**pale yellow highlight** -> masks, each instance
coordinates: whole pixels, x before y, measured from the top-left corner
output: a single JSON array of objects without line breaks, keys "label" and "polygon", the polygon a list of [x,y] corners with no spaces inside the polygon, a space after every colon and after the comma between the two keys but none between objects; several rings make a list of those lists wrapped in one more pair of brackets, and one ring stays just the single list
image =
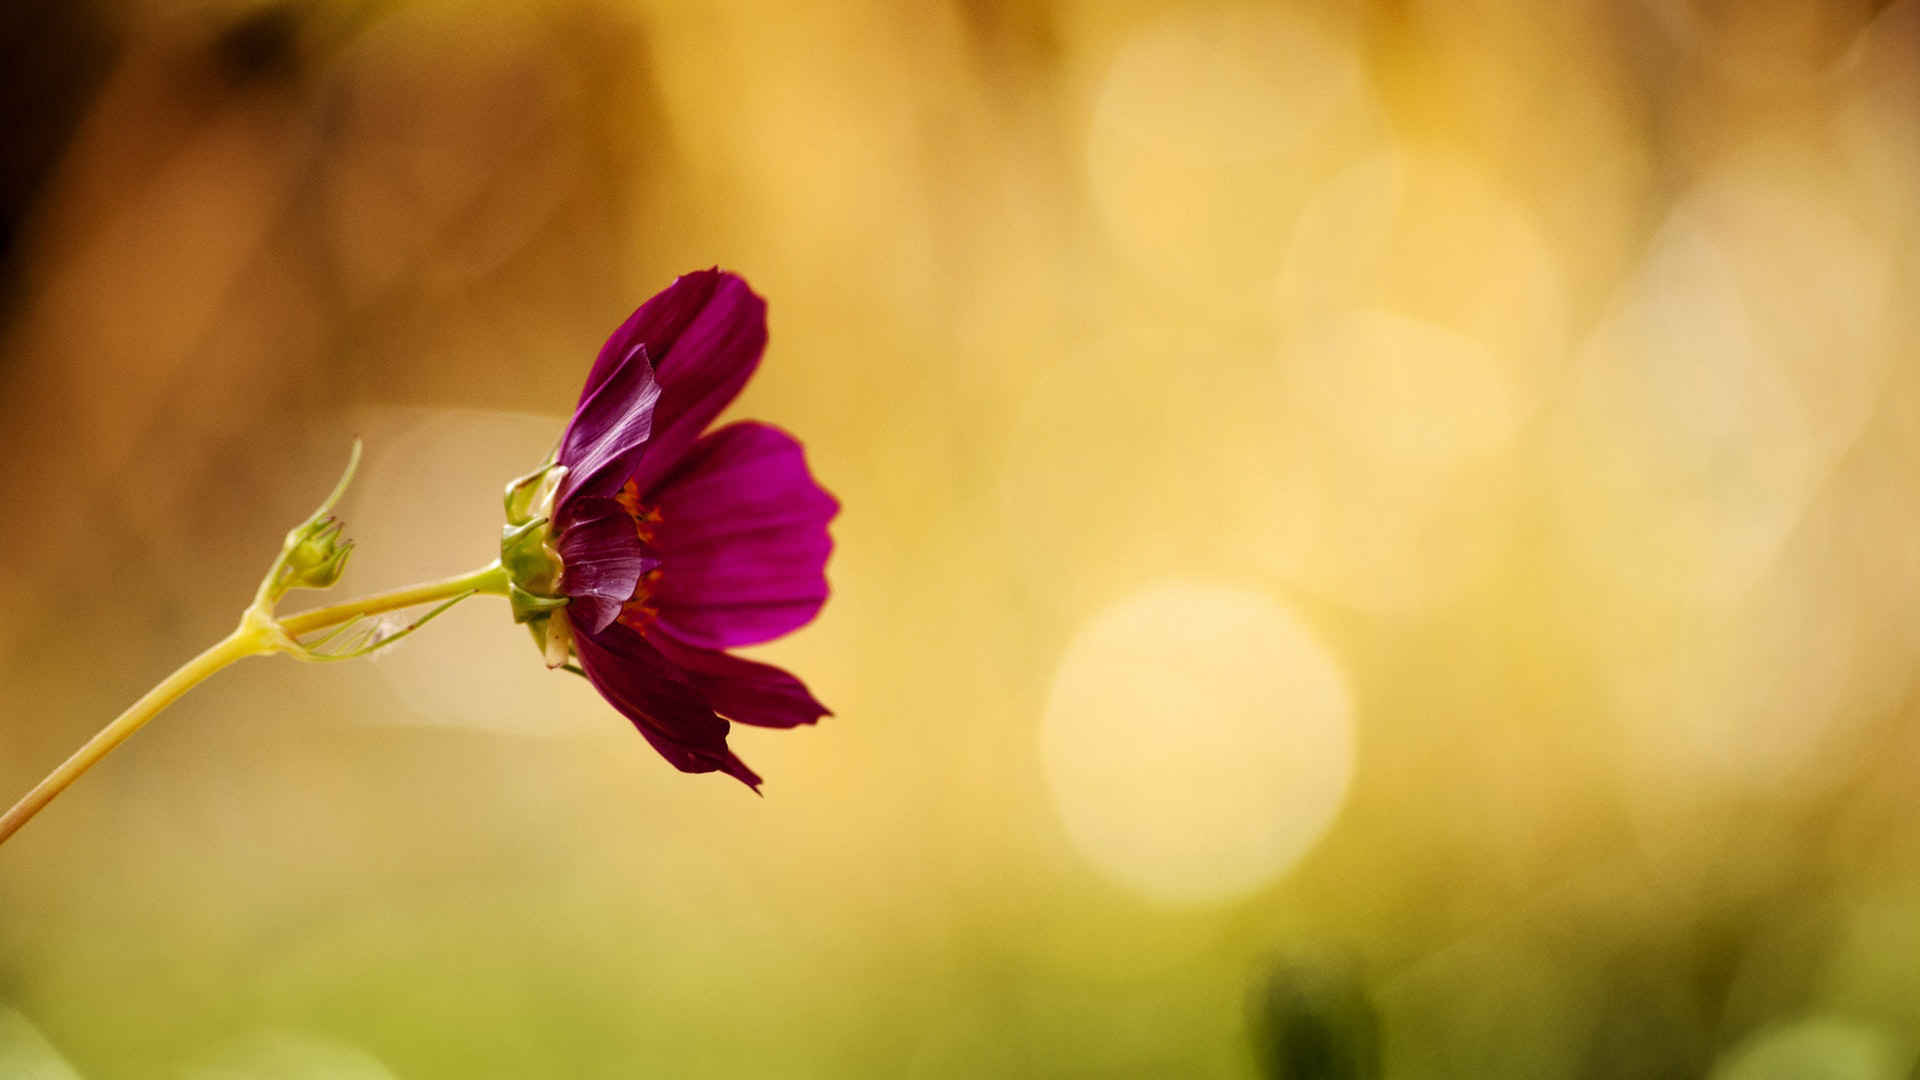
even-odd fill
[{"label": "pale yellow highlight", "polygon": [[1079,850],[1110,878],[1160,901],[1184,904],[1230,900],[1260,888],[1291,868],[1327,831],[1346,796],[1354,758],[1352,707],[1345,677],[1334,658],[1289,610],[1256,593],[1211,585],[1172,583],[1149,587],[1092,618],[1074,637],[1055,673],[1040,736],[1047,775],[1060,815]]}]

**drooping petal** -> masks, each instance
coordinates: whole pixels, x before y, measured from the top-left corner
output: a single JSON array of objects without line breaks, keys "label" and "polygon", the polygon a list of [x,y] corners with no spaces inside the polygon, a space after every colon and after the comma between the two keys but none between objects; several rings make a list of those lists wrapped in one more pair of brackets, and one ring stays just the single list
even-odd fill
[{"label": "drooping petal", "polygon": [[839,504],[811,478],[800,443],[780,429],[751,421],[724,426],[700,440],[656,493],[653,502],[660,515],[652,544],[662,572],[649,597],[659,611],[657,626],[687,645],[716,650],[768,641],[809,622],[829,594],[823,570],[833,544],[826,529]]},{"label": "drooping petal", "polygon": [[650,443],[631,474],[640,492],[647,493],[673,470],[714,418],[736,397],[757,366],[767,341],[765,302],[735,275],[709,271],[707,275],[685,275],[668,292],[680,293],[668,313],[677,320],[703,287],[706,293],[698,309],[670,341],[657,347],[651,339],[645,342],[662,389]]},{"label": "drooping petal", "polygon": [[820,717],[832,715],[795,676],[779,668],[723,653],[684,645],[662,633],[648,638],[666,658],[682,669],[714,710],[732,721],[763,727],[786,728],[815,723]]},{"label": "drooping petal", "polygon": [[617,617],[623,604],[633,595],[642,575],[658,564],[637,535],[634,523],[625,508],[616,499],[587,496],[573,498],[561,508],[555,527],[554,547],[563,565],[559,591],[570,597],[570,619],[585,631],[598,633]]},{"label": "drooping petal", "polygon": [[730,775],[757,791],[761,780],[726,745],[730,723],[716,715],[685,675],[633,630],[616,621],[599,633],[577,632],[574,644],[583,672],[604,698],[629,719],[660,755],[682,772],[698,773],[717,771]]},{"label": "drooping petal", "polygon": [[592,392],[584,396],[562,438],[556,462],[569,468],[555,499],[557,508],[580,496],[608,496],[619,490],[636,466],[650,437],[662,389],[644,348],[636,348],[624,356]]}]

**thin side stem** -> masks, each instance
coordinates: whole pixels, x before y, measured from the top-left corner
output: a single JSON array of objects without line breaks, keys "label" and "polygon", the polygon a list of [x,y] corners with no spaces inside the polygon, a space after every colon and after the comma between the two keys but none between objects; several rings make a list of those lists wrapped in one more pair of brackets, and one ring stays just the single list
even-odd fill
[{"label": "thin side stem", "polygon": [[467,574],[380,593],[283,617],[278,620],[281,627],[289,636],[296,636],[337,625],[359,617],[376,615],[435,601],[442,601],[467,593],[505,595],[507,591],[507,574],[500,564],[496,563]]}]

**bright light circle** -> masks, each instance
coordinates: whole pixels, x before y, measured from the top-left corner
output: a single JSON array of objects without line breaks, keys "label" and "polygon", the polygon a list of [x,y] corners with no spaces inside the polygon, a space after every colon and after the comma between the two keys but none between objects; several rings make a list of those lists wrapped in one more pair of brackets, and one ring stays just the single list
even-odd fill
[{"label": "bright light circle", "polygon": [[1292,867],[1328,829],[1343,803],[1353,769],[1354,743],[1350,694],[1337,662],[1288,609],[1257,593],[1215,586],[1170,582],[1145,589],[1093,618],[1075,635],[1056,671],[1040,735],[1048,781],[1067,830],[1080,851],[1112,879],[1163,902],[1185,904],[1223,901],[1252,892]]}]

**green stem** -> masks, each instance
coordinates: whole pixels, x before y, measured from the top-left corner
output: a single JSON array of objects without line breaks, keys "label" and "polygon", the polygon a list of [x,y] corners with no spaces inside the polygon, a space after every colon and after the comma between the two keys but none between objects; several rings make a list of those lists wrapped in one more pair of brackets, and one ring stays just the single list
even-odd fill
[{"label": "green stem", "polygon": [[470,573],[372,595],[280,618],[279,625],[290,636],[298,636],[337,625],[362,616],[370,616],[450,598],[469,592],[494,595],[507,595],[507,573],[497,562]]},{"label": "green stem", "polygon": [[180,667],[143,695],[0,816],[0,843],[4,842],[80,776],[185,693],[220,670],[244,658],[281,650],[282,640],[364,617],[470,593],[506,594],[507,573],[496,563],[467,574],[394,590],[319,608],[277,620],[257,605],[249,608],[234,631]]}]

